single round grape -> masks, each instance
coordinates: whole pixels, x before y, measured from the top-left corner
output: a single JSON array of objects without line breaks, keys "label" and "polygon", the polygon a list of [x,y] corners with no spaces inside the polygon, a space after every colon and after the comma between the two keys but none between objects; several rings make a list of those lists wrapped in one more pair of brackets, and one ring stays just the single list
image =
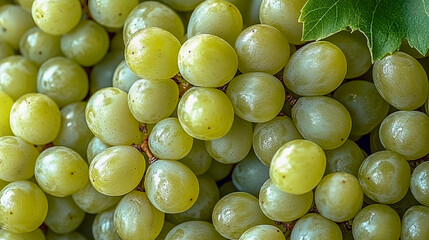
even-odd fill
[{"label": "single round grape", "polygon": [[122,28],[129,13],[133,10],[133,8],[137,6],[139,2],[138,0],[124,0],[120,1],[114,0],[88,0],[88,7],[91,15],[93,19],[103,26],[109,28],[114,29]]},{"label": "single round grape", "polygon": [[397,111],[386,117],[381,124],[379,132],[380,141],[385,148],[396,152],[402,155],[408,160],[414,160],[423,157],[429,153],[429,116],[421,112],[415,111]]},{"label": "single round grape", "polygon": [[91,183],[88,183],[84,188],[74,193],[72,197],[75,203],[83,210],[88,213],[92,214],[96,214],[101,212],[115,205],[120,201],[121,197],[119,196],[108,196],[103,194],[99,192],[93,187]]},{"label": "single round grape", "polygon": [[61,35],[68,32],[78,24],[80,20],[82,15],[81,4],[79,0],[58,0],[54,1],[50,0],[34,0],[32,7],[32,16],[34,21],[39,28],[43,31],[49,34],[56,35]]},{"label": "single round grape", "polygon": [[48,212],[46,218],[44,222],[49,228],[51,230],[57,233],[62,234],[68,233],[74,231],[81,224],[84,219],[85,215],[84,211],[78,207],[71,197],[60,198],[48,195],[47,194],[48,206]]},{"label": "single round grape", "polygon": [[130,69],[138,76],[145,79],[166,79],[175,76],[179,71],[178,65],[177,63],[178,55],[181,45],[178,39],[168,31],[157,27],[150,27],[148,28],[140,29],[131,36],[126,45],[125,52],[125,59]]},{"label": "single round grape", "polygon": [[314,213],[309,213],[299,219],[296,223],[291,233],[290,240],[308,239],[329,240],[342,240],[342,234],[340,229],[337,224],[329,220],[318,214]]},{"label": "single round grape", "polygon": [[278,149],[278,150],[274,155],[270,167],[270,177],[274,184],[283,191],[292,194],[303,194],[310,191],[315,188],[322,178],[325,171],[326,163],[326,156],[322,149],[316,144],[307,140],[293,140],[288,142]]},{"label": "single round grape", "polygon": [[191,150],[184,158],[180,159],[180,162],[187,166],[188,167],[193,171],[196,176],[201,175],[206,172],[208,171],[212,162],[212,158],[206,149],[205,142],[201,140],[195,139],[193,139],[193,142]]},{"label": "single round grape", "polygon": [[129,146],[114,146],[105,150],[96,156],[91,163],[89,169],[89,174],[90,182],[97,191],[105,195],[112,196],[119,196],[131,192],[139,183],[143,177],[146,166],[145,158],[136,148]]},{"label": "single round grape", "polygon": [[165,238],[165,240],[197,240],[201,239],[210,240],[221,240],[225,239],[218,233],[210,222],[204,221],[187,221],[189,222],[182,223],[172,228]]},{"label": "single round grape", "polygon": [[38,228],[33,231],[24,233],[15,233],[7,231],[3,229],[0,230],[0,240],[25,240],[29,239],[34,240],[45,240],[45,236],[41,229],[39,228]]},{"label": "single round grape", "polygon": [[412,194],[416,199],[418,201],[422,204],[428,206],[429,206],[429,162],[426,162],[419,164],[413,171],[411,176],[410,187]]},{"label": "single round grape", "polygon": [[19,48],[21,55],[27,58],[33,62],[40,66],[44,62],[49,59],[54,57],[61,56],[62,54],[60,46],[60,42],[61,36],[51,35],[42,31],[39,27],[33,27],[26,32],[22,37],[19,43]]},{"label": "single round grape", "polygon": [[234,165],[232,164],[226,164],[216,161],[218,160],[213,160],[208,171],[206,173],[216,181],[219,181],[227,177],[230,173]]},{"label": "single round grape", "polygon": [[39,93],[30,93],[24,95],[17,100],[12,107],[10,117],[11,129],[15,136],[17,136],[30,143],[37,145],[41,145],[46,144],[54,140],[59,132],[61,119],[60,110],[53,100],[47,96]]},{"label": "single round grape", "polygon": [[284,105],[285,93],[284,89],[280,81],[275,77],[266,73],[256,72],[252,72],[239,75],[232,80],[229,84],[226,93],[232,104],[237,115],[247,121],[259,123],[271,120],[278,115]]},{"label": "single round grape", "polygon": [[98,138],[97,137],[93,137],[88,144],[87,151],[87,159],[89,164],[91,163],[95,156],[102,152],[106,149],[112,146],[103,142]]},{"label": "single round grape", "polygon": [[401,240],[412,240],[429,239],[429,228],[427,228],[427,224],[429,221],[429,207],[423,206],[414,206],[409,208],[405,214],[402,219],[402,225]]},{"label": "single round grape", "polygon": [[34,231],[36,229],[44,222],[48,209],[48,204],[47,199],[44,193],[35,183],[27,181],[16,181],[5,186],[0,192],[0,223],[3,229],[15,233],[22,233]]},{"label": "single round grape", "polygon": [[125,61],[124,59],[116,68],[113,75],[112,86],[120,89],[128,93],[130,89],[134,82],[135,82],[140,79],[140,78],[131,71]]},{"label": "single round grape", "polygon": [[271,179],[268,179],[262,186],[260,190],[259,197],[259,205],[263,213],[269,218],[275,221],[283,222],[287,222],[292,221],[301,217],[306,214],[311,207],[313,202],[313,192],[311,191],[307,192],[303,194],[291,194],[283,191],[276,186]]},{"label": "single round grape", "polygon": [[11,47],[15,50],[17,50],[19,46],[20,39],[28,29],[34,27],[34,23],[29,13],[19,6],[11,4],[7,4],[0,7],[0,27],[2,30],[0,33],[0,40],[5,42]]},{"label": "single round grape", "polygon": [[327,163],[326,168],[325,175],[335,172],[344,172],[349,173],[358,178],[358,173],[360,165],[364,161],[365,157],[364,153],[358,145],[353,141],[348,139],[344,144],[337,148],[332,150],[325,150],[326,157]]},{"label": "single round grape", "polygon": [[12,131],[10,127],[10,114],[12,106],[14,102],[12,98],[7,94],[4,91],[0,90],[0,105],[2,106],[0,109],[0,137],[5,136],[13,135]]},{"label": "single round grape", "polygon": [[274,226],[270,225],[259,225],[250,228],[243,233],[240,237],[239,240],[255,240],[262,239],[281,240],[286,240],[285,236],[280,230],[280,229]]},{"label": "single round grape", "polygon": [[114,72],[119,63],[124,60],[124,50],[114,50],[116,51],[110,50],[105,56],[99,63],[92,67],[90,74],[90,95],[93,95],[97,91],[103,88],[112,87],[112,80]]},{"label": "single round grape", "polygon": [[114,225],[114,216],[115,208],[111,208],[107,210],[96,215],[92,225],[92,232],[95,239],[121,240],[123,239],[118,235]]},{"label": "single round grape", "polygon": [[382,97],[390,104],[394,107],[400,110],[413,110],[423,105],[428,97],[428,78],[422,65],[412,57],[405,53],[399,52],[395,52],[374,63],[373,70],[373,79],[375,86]]},{"label": "single round grape", "polygon": [[193,137],[202,140],[212,140],[225,136],[232,127],[234,116],[234,109],[228,97],[221,90],[210,88],[194,87],[185,92],[185,93],[180,100],[177,109],[178,118],[184,130]]},{"label": "single round grape", "polygon": [[118,235],[124,239],[133,239],[150,240],[155,239],[160,232],[164,223],[164,213],[155,208],[151,203],[145,192],[133,191],[123,197],[116,207],[114,214],[114,225]]},{"label": "single round grape", "polygon": [[61,197],[68,196],[84,188],[88,182],[88,166],[85,160],[75,151],[69,148],[61,146],[54,146],[43,151],[37,158],[35,166],[35,177],[39,185],[45,192],[54,196]]},{"label": "single round grape", "polygon": [[401,232],[401,221],[397,213],[390,207],[386,205],[380,204],[372,204],[360,210],[356,216],[353,221],[352,230],[353,236],[355,240],[378,239],[399,239]]}]

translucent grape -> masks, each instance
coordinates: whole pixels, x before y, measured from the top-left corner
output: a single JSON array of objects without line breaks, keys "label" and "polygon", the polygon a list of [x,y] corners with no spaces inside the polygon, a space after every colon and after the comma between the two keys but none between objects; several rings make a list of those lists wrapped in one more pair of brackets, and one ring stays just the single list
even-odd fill
[{"label": "translucent grape", "polygon": [[102,152],[106,149],[112,146],[103,142],[98,138],[97,137],[93,137],[88,144],[87,151],[87,159],[89,164],[91,163],[95,156]]},{"label": "translucent grape", "polygon": [[62,54],[60,46],[60,36],[51,35],[42,31],[42,30],[37,27],[35,27],[28,30],[22,37],[19,43],[19,48],[21,55],[27,58],[38,65],[40,65],[47,60],[54,57],[61,56]]},{"label": "translucent grape", "polygon": [[205,0],[185,0],[187,1],[179,0],[163,0],[161,1],[173,8],[174,10],[182,12],[186,12],[194,10],[200,3],[204,1]]},{"label": "translucent grape", "polygon": [[34,27],[34,23],[31,18],[31,15],[19,6],[11,4],[7,4],[0,7],[0,27],[2,30],[0,33],[0,40],[5,42],[11,47],[15,50],[17,50],[19,46],[20,39],[28,29]]},{"label": "translucent grape", "polygon": [[155,240],[165,240],[165,238],[171,229],[175,227],[176,225],[171,223],[167,221],[164,221],[164,224],[162,229],[160,233]]},{"label": "translucent grape", "polygon": [[219,193],[221,198],[229,194],[234,192],[238,192],[238,190],[231,181],[228,181],[224,183],[219,187]]},{"label": "translucent grape", "polygon": [[110,209],[100,213],[96,215],[96,216],[93,222],[92,228],[92,232],[95,239],[121,240],[123,239],[118,235],[114,225],[114,216],[115,208],[110,208]]},{"label": "translucent grape", "polygon": [[196,176],[200,175],[208,171],[212,162],[212,158],[206,149],[205,142],[201,140],[195,139],[193,139],[193,142],[191,150],[184,158],[180,159],[180,162],[187,166],[188,167],[193,171]]},{"label": "translucent grape", "polygon": [[227,164],[221,163],[216,160],[213,160],[208,171],[207,170],[207,174],[211,177],[216,181],[219,181],[223,179],[229,175],[234,165],[232,164]]},{"label": "translucent grape", "polygon": [[280,229],[271,225],[259,225],[250,228],[243,233],[240,237],[239,240],[254,240],[263,239],[280,240],[284,240],[286,239],[282,232],[281,233]]},{"label": "translucent grape", "polygon": [[8,56],[11,56],[15,54],[14,50],[9,46],[9,44],[3,41],[0,41],[0,59],[2,59]]},{"label": "translucent grape", "polygon": [[96,214],[101,212],[115,205],[120,201],[121,197],[117,196],[108,196],[100,193],[93,187],[91,183],[88,183],[84,188],[76,192],[72,195],[73,201],[83,210],[88,213],[92,214]]},{"label": "translucent grape", "polygon": [[411,191],[413,196],[422,204],[428,206],[429,206],[429,162],[424,162],[417,166],[412,173],[411,177],[410,186]]},{"label": "translucent grape", "polygon": [[47,233],[46,234],[46,240],[87,240],[87,238],[80,233],[75,231],[70,233],[64,234],[58,234],[48,229]]},{"label": "translucent grape", "polygon": [[60,198],[47,195],[48,203],[48,212],[46,218],[44,222],[52,231],[62,234],[71,232],[75,230],[83,221],[85,216],[85,212],[77,206],[71,197]]},{"label": "translucent grape", "polygon": [[124,0],[120,1],[112,0],[88,0],[88,7],[92,17],[96,21],[101,25],[108,28],[117,29],[123,27],[126,19],[129,14],[133,9],[133,8],[137,6],[139,2],[138,0]]},{"label": "translucent grape", "polygon": [[38,228],[33,231],[24,233],[17,233],[9,232],[3,229],[0,230],[0,239],[3,240],[25,240],[29,239],[34,240],[45,240],[45,236],[42,231],[42,230]]},{"label": "translucent grape", "polygon": [[178,225],[171,229],[165,238],[165,240],[197,240],[201,239],[212,240],[221,240],[225,239],[216,231],[212,224],[206,221],[189,221]]},{"label": "translucent grape", "polygon": [[140,78],[133,73],[129,68],[124,59],[116,68],[113,77],[112,83],[113,87],[119,88],[120,89],[126,92],[129,92],[129,90],[135,81],[139,80]]},{"label": "translucent grape", "polygon": [[407,210],[407,211],[402,219],[402,225],[401,240],[410,240],[429,239],[429,229],[427,228],[427,224],[429,221],[429,208],[424,206],[414,206]]},{"label": "translucent grape", "polygon": [[327,161],[325,175],[335,172],[344,172],[349,173],[357,177],[358,175],[359,168],[362,162],[364,161],[365,157],[362,151],[358,145],[353,141],[348,139],[344,144],[337,148],[332,150],[325,150],[326,158]]},{"label": "translucent grape", "polygon": [[342,240],[342,234],[340,229],[337,224],[329,220],[318,214],[314,213],[309,213],[299,219],[292,230],[291,237],[290,235],[290,240],[308,239],[329,240]]},{"label": "translucent grape", "polygon": [[102,60],[93,67],[90,74],[90,94],[92,95],[97,91],[103,88],[110,87],[112,86],[112,80],[114,72],[119,63],[124,60],[124,50],[116,50],[114,51],[109,51]]},{"label": "translucent grape", "polygon": [[12,106],[14,102],[12,98],[7,94],[1,90],[0,91],[0,105],[2,106],[0,109],[0,137],[3,136],[12,135],[12,131],[10,127],[10,114]]}]

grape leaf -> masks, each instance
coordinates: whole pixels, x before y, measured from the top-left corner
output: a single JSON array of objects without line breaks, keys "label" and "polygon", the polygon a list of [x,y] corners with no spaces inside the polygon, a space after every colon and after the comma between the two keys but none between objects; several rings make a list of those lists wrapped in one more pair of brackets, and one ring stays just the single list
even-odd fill
[{"label": "grape leaf", "polygon": [[410,46],[415,48],[418,52],[424,55],[428,52],[429,46],[429,0],[309,0],[303,8],[300,19],[304,26],[302,39],[306,41],[313,40],[319,40],[349,27],[353,30],[359,30],[364,33],[367,38],[369,47],[373,60],[377,60],[394,51],[399,49],[403,38],[407,39]]}]

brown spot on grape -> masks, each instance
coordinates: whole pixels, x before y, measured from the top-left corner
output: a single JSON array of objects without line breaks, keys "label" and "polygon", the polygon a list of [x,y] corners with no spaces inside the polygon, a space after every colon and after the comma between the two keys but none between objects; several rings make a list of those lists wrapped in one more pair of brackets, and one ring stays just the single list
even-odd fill
[{"label": "brown spot on grape", "polygon": [[7,30],[7,29],[3,27],[2,30],[4,32],[8,31]]},{"label": "brown spot on grape", "polygon": [[42,55],[42,51],[39,51],[38,54],[41,55]]},{"label": "brown spot on grape", "polygon": [[342,180],[342,183],[345,183],[345,180]]},{"label": "brown spot on grape", "polygon": [[212,127],[208,127],[208,130],[212,129],[210,128]]},{"label": "brown spot on grape", "polygon": [[341,138],[341,141],[344,141],[344,138]]},{"label": "brown spot on grape", "polygon": [[14,213],[11,211],[10,214],[11,215]]},{"label": "brown spot on grape", "polygon": [[282,178],[284,179],[285,177],[283,174]]},{"label": "brown spot on grape", "polygon": [[193,201],[193,198],[190,198],[190,201]]},{"label": "brown spot on grape", "polygon": [[122,13],[118,13],[118,16],[122,16]]}]

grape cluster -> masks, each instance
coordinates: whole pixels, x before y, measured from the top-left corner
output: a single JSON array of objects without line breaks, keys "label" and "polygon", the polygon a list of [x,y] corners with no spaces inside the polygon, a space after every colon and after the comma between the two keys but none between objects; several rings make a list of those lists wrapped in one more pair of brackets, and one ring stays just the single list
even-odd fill
[{"label": "grape cluster", "polygon": [[192,240],[203,239],[276,240],[399,239],[420,240],[429,239],[429,136],[428,83],[429,57],[420,55],[404,43],[402,49],[372,63],[365,37],[359,32],[342,31],[327,38],[312,42],[302,42],[302,24],[297,20],[306,0],[164,0],[154,1],[120,0],[0,0],[0,239],[17,240],[93,239],[100,240]]}]

